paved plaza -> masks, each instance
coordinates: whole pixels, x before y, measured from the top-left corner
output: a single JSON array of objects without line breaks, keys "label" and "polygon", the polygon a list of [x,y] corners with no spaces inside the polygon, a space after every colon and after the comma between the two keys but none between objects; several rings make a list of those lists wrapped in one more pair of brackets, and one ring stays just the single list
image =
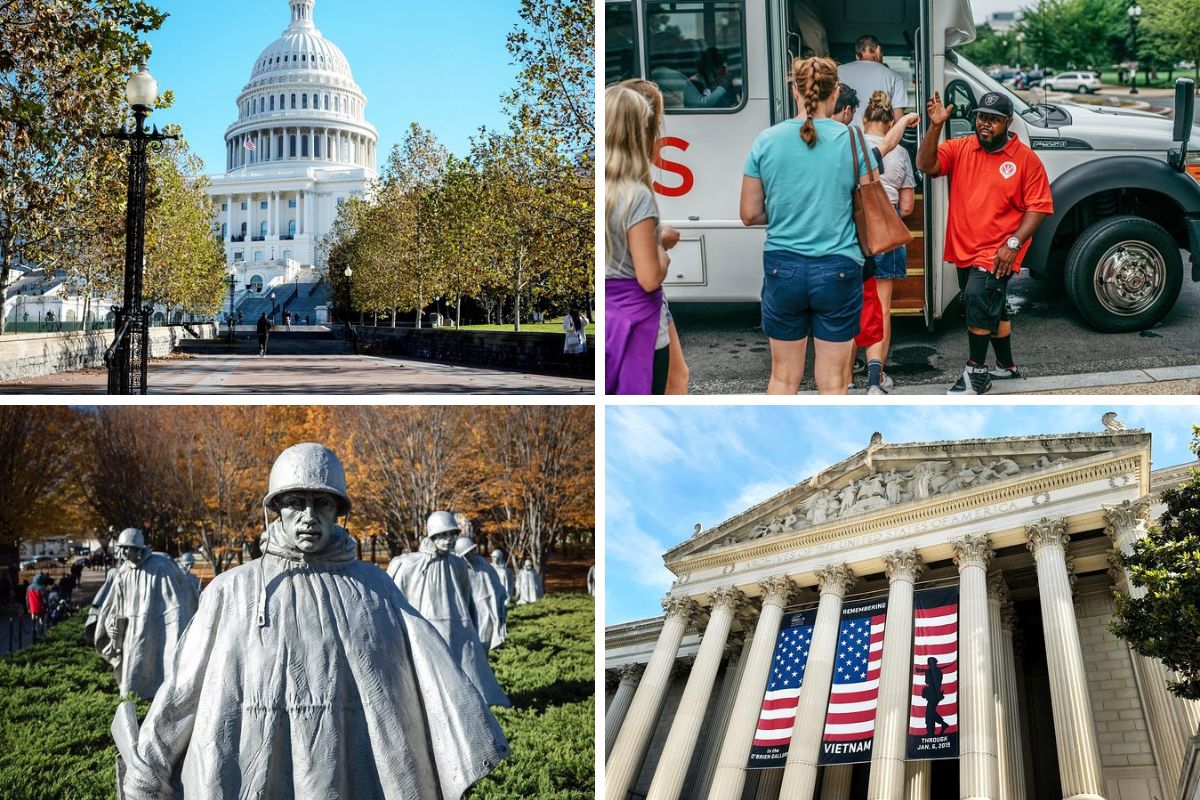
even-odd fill
[{"label": "paved plaza", "polygon": [[[239,355],[209,354],[153,360],[149,368],[149,394],[380,394],[399,393],[528,394],[594,394],[594,382],[590,380],[523,373],[515,371],[342,353],[281,354],[261,358],[253,354]],[[108,383],[104,369],[89,369],[17,381],[0,383],[0,394],[104,394]]]}]

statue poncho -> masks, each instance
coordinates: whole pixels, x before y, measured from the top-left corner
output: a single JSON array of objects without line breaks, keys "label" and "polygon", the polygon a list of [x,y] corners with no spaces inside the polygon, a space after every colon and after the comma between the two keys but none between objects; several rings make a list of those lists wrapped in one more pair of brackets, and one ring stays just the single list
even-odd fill
[{"label": "statue poncho", "polygon": [[535,602],[543,597],[543,591],[541,577],[532,567],[523,567],[517,574],[517,586],[518,604],[527,604]]},{"label": "statue poncho", "polygon": [[515,581],[513,572],[505,563],[496,563],[494,560],[489,564],[497,576],[500,584],[503,587],[505,594],[504,600],[506,604],[512,602],[515,597]]},{"label": "statue poncho", "polygon": [[194,585],[168,556],[148,551],[137,564],[124,560],[106,583],[107,593],[97,612],[94,646],[114,668],[121,695],[132,694],[145,699],[153,698],[166,677],[167,666],[171,663],[178,641],[197,609],[198,594]]},{"label": "statue poncho", "polygon": [[476,615],[477,630],[481,644],[489,650],[500,646],[506,637],[506,597],[504,588],[488,561],[477,554],[469,553],[462,557],[467,561]]},{"label": "statue poncho", "polygon": [[476,687],[488,705],[509,706],[509,701],[496,679],[487,660],[487,650],[480,643],[476,621],[477,617],[470,579],[470,569],[463,558],[453,553],[438,553],[432,541],[428,538],[422,541],[418,552],[396,557],[389,566],[388,572],[405,596],[442,636],[452,655]]},{"label": "statue poncho", "polygon": [[131,704],[124,705],[112,727],[127,764],[124,791],[131,800],[246,798],[340,798],[344,800],[455,800],[510,752],[497,722],[450,654],[438,632],[415,611],[382,569],[355,559],[355,543],[343,528],[334,526],[333,541],[319,552],[305,554],[288,545],[278,521],[270,525],[263,557],[218,575],[203,592],[198,613],[181,641],[174,665],[128,753],[120,745],[133,713]]}]

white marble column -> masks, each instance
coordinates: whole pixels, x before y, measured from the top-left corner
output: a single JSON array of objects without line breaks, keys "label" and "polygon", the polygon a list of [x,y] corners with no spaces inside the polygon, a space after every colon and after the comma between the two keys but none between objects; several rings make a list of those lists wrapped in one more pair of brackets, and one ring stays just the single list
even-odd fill
[{"label": "white marble column", "polygon": [[849,800],[852,785],[853,769],[853,764],[828,765],[824,769],[820,796],[820,800]]},{"label": "white marble column", "polygon": [[931,763],[927,761],[908,761],[906,767],[907,792],[906,794],[907,800],[929,800],[931,791]]},{"label": "white marble column", "polygon": [[1000,797],[1012,800],[1025,800],[1025,792],[1014,657],[1012,632],[1013,612],[1006,582],[1002,574],[995,572],[988,577],[989,621],[990,640],[992,649],[992,673],[997,735],[997,752],[999,764],[999,785]]},{"label": "white marble column", "polygon": [[758,780],[754,795],[754,800],[777,800],[781,797],[780,788],[783,770],[778,767],[759,771]]},{"label": "white marble column", "polygon": [[685,597],[669,596],[663,601],[665,616],[662,630],[655,646],[606,764],[606,800],[624,800],[635,782],[651,737],[657,724],[662,702],[669,688],[672,670],[682,638],[698,612],[695,602]]},{"label": "white marble column", "polygon": [[1035,560],[1047,658],[1060,779],[1064,800],[1103,800],[1104,785],[1101,773],[1100,755],[1093,719],[1066,559],[1066,547],[1069,541],[1064,519],[1045,519],[1026,527],[1027,541]]},{"label": "white marble column", "polygon": [[305,220],[304,227],[305,233],[311,235],[315,227],[316,207],[319,201],[319,196],[315,190],[306,191],[305,214]]},{"label": "white marble column", "polygon": [[[246,242],[248,247],[252,243],[253,239],[257,234],[256,223],[257,225],[255,199],[253,191],[247,192],[247,235]],[[252,256],[247,250],[246,260],[251,262]]]},{"label": "white marble column", "polygon": [[[718,760],[744,669],[753,641],[752,631],[747,631],[739,641],[733,639],[727,647],[727,664],[711,723],[704,733],[704,741],[698,769],[687,791],[687,797],[706,798],[710,789]],[[743,624],[746,616],[747,605],[743,610]]]},{"label": "white marble column", "polygon": [[[1147,723],[1154,752],[1160,767],[1160,781],[1164,790],[1170,791],[1175,787],[1183,770],[1188,744],[1197,731],[1197,725],[1200,720],[1200,703],[1176,697],[1167,690],[1166,683],[1176,677],[1159,660],[1143,656],[1130,649],[1131,660],[1136,673],[1139,692],[1148,716]],[[1126,555],[1131,554],[1136,541],[1146,535],[1150,500],[1144,497],[1136,501],[1125,501],[1116,506],[1104,507],[1106,522],[1105,532],[1119,551]],[[1143,587],[1134,586],[1126,569],[1118,564],[1115,569],[1120,579],[1116,586],[1136,600],[1144,597],[1148,591]]]},{"label": "white marble column", "polygon": [[917,550],[897,550],[884,557],[885,569],[890,584],[886,617],[868,795],[871,800],[891,800],[902,796],[904,789],[908,725],[912,694],[912,658],[914,583],[924,567]]},{"label": "white marble column", "polygon": [[784,774],[781,798],[810,798],[815,794],[818,762],[832,678],[841,616],[842,602],[846,592],[856,579],[852,571],[844,564],[830,564],[817,571],[820,599],[797,709],[797,724],[793,727]]},{"label": "white marble column", "polygon": [[619,668],[619,683],[617,691],[605,712],[605,755],[606,759],[611,751],[623,722],[631,704],[644,668],[643,664],[628,664]]},{"label": "white marble column", "polygon": [[745,783],[747,764],[760,711],[784,608],[791,596],[794,586],[785,576],[773,576],[761,582],[762,606],[728,725],[710,790],[707,800],[727,800],[740,797]]},{"label": "white marble column", "polygon": [[230,243],[231,239],[234,234],[233,216],[234,200],[232,193],[225,196],[226,200],[226,234],[225,241]]},{"label": "white marble column", "polygon": [[710,617],[702,635],[701,643],[691,670],[645,800],[678,800],[692,757],[733,621],[738,610],[746,601],[745,595],[733,586],[719,588],[711,593]]},{"label": "white marble column", "polygon": [[998,800],[998,768],[995,718],[991,668],[992,658],[988,628],[987,567],[993,555],[989,537],[984,534],[966,536],[952,543],[960,576],[958,693],[958,712],[960,751],[960,797],[964,800]]}]

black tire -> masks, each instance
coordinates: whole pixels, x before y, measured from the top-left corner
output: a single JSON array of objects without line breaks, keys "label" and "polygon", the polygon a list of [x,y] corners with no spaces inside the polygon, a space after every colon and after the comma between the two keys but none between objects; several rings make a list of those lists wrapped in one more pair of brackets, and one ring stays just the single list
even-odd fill
[{"label": "black tire", "polygon": [[1088,86],[1080,84],[1077,88],[1077,94],[1085,94],[1089,93]]},{"label": "black tire", "polygon": [[1183,268],[1178,245],[1164,228],[1145,218],[1128,215],[1104,219],[1087,228],[1076,240],[1066,257],[1065,285],[1072,303],[1088,323],[1099,331],[1116,333],[1146,330],[1161,321],[1174,306],[1182,286]]}]

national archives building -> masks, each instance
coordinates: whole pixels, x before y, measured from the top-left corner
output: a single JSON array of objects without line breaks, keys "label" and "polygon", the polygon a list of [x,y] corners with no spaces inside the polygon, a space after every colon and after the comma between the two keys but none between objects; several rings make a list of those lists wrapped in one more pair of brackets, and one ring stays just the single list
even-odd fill
[{"label": "national archives building", "polygon": [[[1168,693],[1163,665],[1137,655],[1108,631],[1115,589],[1128,590],[1127,577],[1110,556],[1115,547],[1127,551],[1162,509],[1157,495],[1187,479],[1190,465],[1151,471],[1151,434],[1125,427],[1108,413],[1101,432],[892,445],[876,433],[867,449],[707,531],[700,530],[663,556],[676,579],[663,602],[664,616],[612,626],[606,630],[606,800],[695,798],[713,800],[906,800],[957,799],[1192,800],[1197,778],[1200,708]],[[941,593],[940,608],[926,611],[921,596]],[[845,611],[864,608],[855,622]]]}]

